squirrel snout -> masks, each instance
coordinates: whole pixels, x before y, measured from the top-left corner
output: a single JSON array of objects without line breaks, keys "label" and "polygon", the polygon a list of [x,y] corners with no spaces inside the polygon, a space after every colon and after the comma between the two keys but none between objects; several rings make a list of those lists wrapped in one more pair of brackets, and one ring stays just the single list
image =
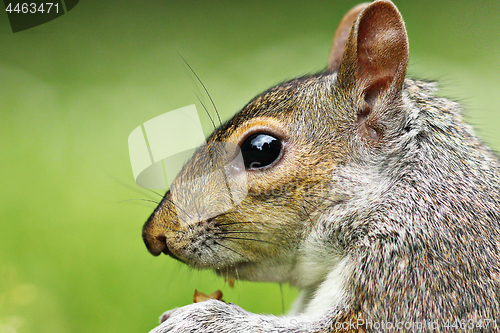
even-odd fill
[{"label": "squirrel snout", "polygon": [[156,232],[159,231],[155,227],[153,222],[153,218],[154,212],[144,225],[142,231],[142,237],[145,244],[148,250],[152,255],[157,256],[161,254],[162,252],[167,251],[169,252],[166,242],[166,238],[165,234],[161,232]]},{"label": "squirrel snout", "polygon": [[154,212],[153,212],[145,223],[142,229],[142,237],[147,249],[152,255],[157,256],[163,253],[175,259],[180,260],[173,253],[167,244],[167,237],[169,237],[168,233],[171,228],[166,227],[174,218],[168,214],[169,209],[163,209],[165,204],[167,204],[170,200],[170,194],[168,191],[164,200]]}]

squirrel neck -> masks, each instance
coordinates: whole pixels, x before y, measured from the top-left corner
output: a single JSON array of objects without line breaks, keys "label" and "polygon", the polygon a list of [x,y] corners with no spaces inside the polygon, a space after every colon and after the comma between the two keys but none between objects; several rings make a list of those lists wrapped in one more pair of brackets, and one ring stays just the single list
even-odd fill
[{"label": "squirrel neck", "polygon": [[[405,113],[401,134],[376,155],[360,155],[356,161],[337,168],[332,176],[335,191],[325,201],[325,208],[318,213],[317,221],[304,241],[301,252],[290,278],[290,283],[302,289],[300,312],[315,312],[317,302],[324,308],[327,301],[334,306],[341,298],[337,296],[354,291],[344,290],[347,276],[352,280],[362,278],[350,274],[349,262],[361,262],[367,259],[370,248],[379,247],[392,256],[400,256],[402,266],[412,255],[394,252],[399,243],[411,244],[405,247],[422,249],[426,241],[418,237],[443,239],[444,253],[449,253],[449,258],[433,258],[449,264],[454,256],[462,258],[481,258],[481,251],[495,251],[495,244],[482,244],[473,249],[464,249],[461,243],[464,237],[472,239],[488,230],[479,231],[475,221],[500,220],[497,208],[500,202],[500,185],[498,159],[475,135],[471,127],[462,120],[460,107],[457,103],[434,96],[435,84],[406,79],[405,83],[404,102]],[[486,196],[478,188],[490,188],[490,195]],[[414,230],[417,226],[420,230],[417,237]],[[479,252],[474,254],[465,251]]]}]

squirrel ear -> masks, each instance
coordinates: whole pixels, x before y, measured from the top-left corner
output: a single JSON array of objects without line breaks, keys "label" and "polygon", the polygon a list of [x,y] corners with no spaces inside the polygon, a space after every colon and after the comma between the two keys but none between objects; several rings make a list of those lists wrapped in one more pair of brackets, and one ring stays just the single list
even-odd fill
[{"label": "squirrel ear", "polygon": [[356,6],[349,11],[345,14],[336,30],[332,43],[332,46],[330,51],[328,64],[327,71],[332,72],[338,70],[340,66],[347,41],[350,32],[354,22],[362,10],[363,11],[370,3],[363,3]]},{"label": "squirrel ear", "polygon": [[365,101],[370,110],[380,93],[389,89],[394,92],[400,92],[403,87],[409,56],[408,40],[403,20],[399,12],[392,2],[383,0],[371,3],[361,12],[354,23],[347,41],[346,46],[340,66],[338,77],[338,82],[343,88],[355,87],[363,92]]}]

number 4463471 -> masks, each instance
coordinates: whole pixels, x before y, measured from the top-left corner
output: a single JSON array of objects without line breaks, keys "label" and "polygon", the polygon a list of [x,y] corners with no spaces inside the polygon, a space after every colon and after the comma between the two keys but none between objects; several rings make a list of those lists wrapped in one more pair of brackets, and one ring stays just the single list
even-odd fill
[{"label": "number 4463471", "polygon": [[6,11],[10,13],[14,12],[19,13],[50,13],[51,10],[57,13],[59,12],[58,3],[42,3],[39,5],[35,3],[17,3],[13,8],[12,3],[9,3],[7,7],[6,6]]}]

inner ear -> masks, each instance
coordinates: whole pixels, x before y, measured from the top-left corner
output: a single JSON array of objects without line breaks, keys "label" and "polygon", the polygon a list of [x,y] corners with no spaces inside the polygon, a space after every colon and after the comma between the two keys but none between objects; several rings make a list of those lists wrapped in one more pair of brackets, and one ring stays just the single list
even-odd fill
[{"label": "inner ear", "polygon": [[363,82],[368,86],[364,88],[368,95],[365,100],[372,100],[375,93],[383,91],[384,87],[389,88],[394,81],[397,88],[401,88],[404,81],[408,59],[408,45],[406,32],[403,21],[399,13],[392,3],[381,1],[374,3],[365,10],[361,15],[359,22],[357,34],[357,63],[356,78],[357,82]]},{"label": "inner ear", "polygon": [[372,108],[377,98],[380,94],[383,91],[387,88],[390,83],[389,78],[385,78],[374,82],[371,82],[365,90],[364,95],[364,100],[366,103],[368,107]]}]

